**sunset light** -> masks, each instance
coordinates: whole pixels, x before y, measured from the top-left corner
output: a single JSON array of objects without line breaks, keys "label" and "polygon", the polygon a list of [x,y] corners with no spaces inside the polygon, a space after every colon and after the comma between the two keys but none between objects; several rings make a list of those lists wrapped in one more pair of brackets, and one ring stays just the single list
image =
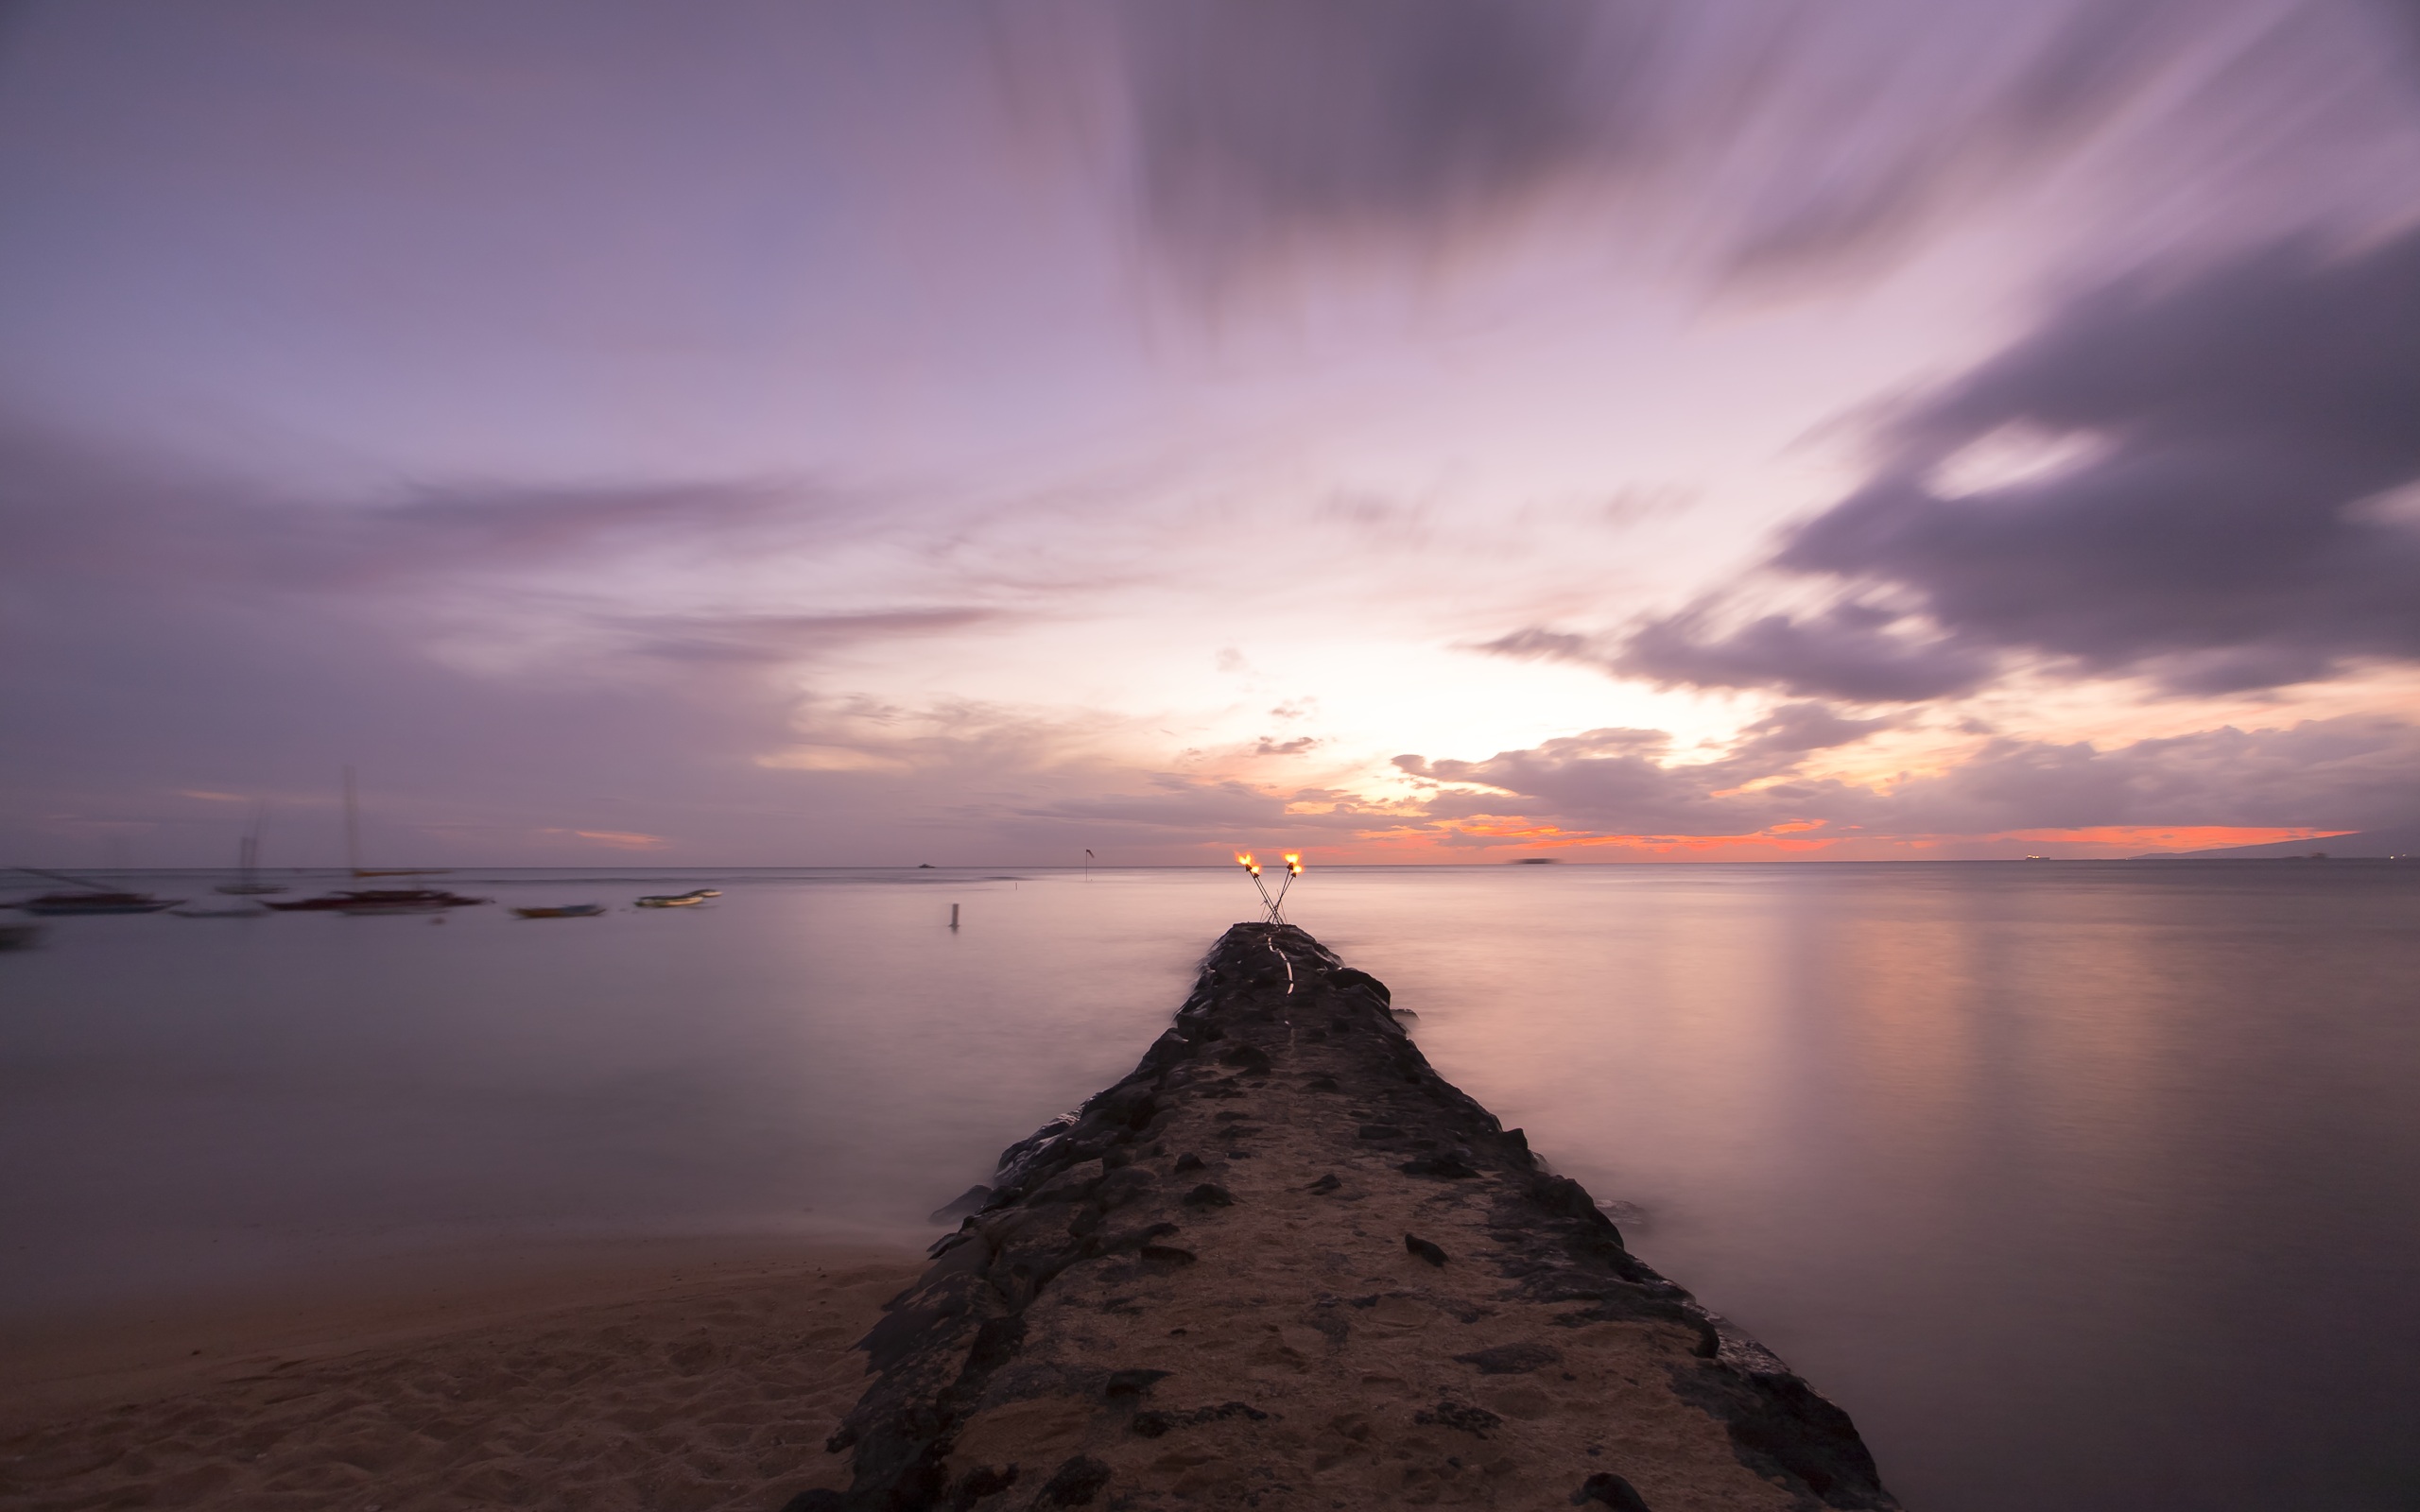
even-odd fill
[{"label": "sunset light", "polygon": [[10,1506],[1380,1512],[1413,1506],[1982,1512],[2384,1512],[2420,1505],[2420,0],[0,0],[0,1135]]},{"label": "sunset light", "polygon": [[[2341,435],[2294,394],[2350,394],[2402,357],[2316,344],[2420,266],[2402,200],[2420,129],[2387,23],[2321,7],[2285,49],[2242,25],[2142,26],[2081,96],[2041,82],[2099,48],[2085,0],[1963,13],[1893,4],[1808,9],[1768,77],[1752,10],[1685,9],[1661,29],[1529,3],[1396,26],[1355,0],[1322,22],[1063,6],[977,46],[902,15],[762,14],[701,35],[681,79],[635,33],[544,64],[543,111],[466,62],[451,11],[238,24],[182,7],[140,44],[73,6],[13,29],[24,70],[0,160],[10,495],[18,724],[0,836],[28,859],[202,862],[227,848],[225,800],[275,808],[281,843],[333,855],[327,774],[353,761],[379,773],[396,844],[500,864],[642,848],[666,863],[1017,863],[1093,850],[1106,861],[1201,864],[1292,825],[1340,861],[1499,861],[1542,842],[1597,860],[2014,858],[2038,831],[2083,855],[2402,824],[2419,752],[2408,437]],[[511,57],[553,57],[536,12],[494,23]],[[1422,90],[1471,68],[1467,112]],[[1311,87],[1324,66],[1367,72],[1368,89]],[[255,72],[317,79],[307,108]],[[2329,112],[2280,105],[2320,80]]]}]

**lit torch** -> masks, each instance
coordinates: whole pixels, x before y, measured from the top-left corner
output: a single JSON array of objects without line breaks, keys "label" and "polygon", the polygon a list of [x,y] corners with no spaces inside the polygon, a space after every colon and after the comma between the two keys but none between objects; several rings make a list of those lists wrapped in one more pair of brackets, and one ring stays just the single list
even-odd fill
[{"label": "lit torch", "polygon": [[1287,876],[1277,894],[1272,899],[1262,879],[1262,868],[1251,853],[1237,853],[1236,860],[1252,879],[1263,901],[1269,923],[1284,924],[1281,908],[1284,898],[1293,880],[1301,875],[1304,868],[1299,853],[1285,855]]},{"label": "lit torch", "polygon": [[1276,904],[1270,898],[1262,880],[1261,867],[1251,853],[1237,853],[1236,860],[1250,877],[1263,900],[1264,906],[1273,922],[1276,918]]},{"label": "lit torch", "polygon": [[1282,905],[1286,895],[1293,881],[1301,876],[1305,868],[1299,853],[1288,853],[1284,856],[1287,868],[1286,880],[1282,883],[1275,901],[1271,905],[1270,918],[1272,922],[1282,924]]}]

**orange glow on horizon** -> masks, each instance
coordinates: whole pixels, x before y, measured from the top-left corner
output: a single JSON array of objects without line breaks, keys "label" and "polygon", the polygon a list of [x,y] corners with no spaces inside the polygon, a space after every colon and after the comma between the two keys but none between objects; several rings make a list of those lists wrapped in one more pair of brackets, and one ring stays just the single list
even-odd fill
[{"label": "orange glow on horizon", "polygon": [[2304,827],[2177,826],[2098,826],[2070,829],[2022,830],[1981,835],[1974,838],[2045,843],[2082,843],[2151,849],[2203,850],[2329,837],[2357,832],[2323,830]]},{"label": "orange glow on horizon", "polygon": [[[2068,859],[2113,859],[2288,841],[2318,841],[2354,832],[2300,827],[2113,825],[1962,833],[1874,833],[1853,826],[1839,830],[1821,820],[1790,820],[1753,833],[1715,835],[1599,833],[1567,829],[1517,815],[1475,816],[1434,825],[1380,825],[1345,833],[1330,860],[1344,865],[1473,864],[1499,860],[1511,851],[1570,851],[1573,861],[1729,861],[2014,859],[2028,851],[2058,846],[2055,855]],[[1252,852],[1235,852],[1236,861],[1257,878],[1262,868]],[[1299,852],[1286,855],[1288,877],[1304,873]]]}]

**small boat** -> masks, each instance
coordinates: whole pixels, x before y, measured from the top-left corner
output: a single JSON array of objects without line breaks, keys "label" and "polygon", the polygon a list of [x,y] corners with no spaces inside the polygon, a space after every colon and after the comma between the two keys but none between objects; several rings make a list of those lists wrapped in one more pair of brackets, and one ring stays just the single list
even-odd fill
[{"label": "small boat", "polygon": [[554,906],[513,907],[512,912],[523,919],[583,918],[602,916],[606,911],[604,904],[589,902]]},{"label": "small boat", "polygon": [[[406,915],[436,915],[453,907],[481,904],[490,900],[464,897],[441,891],[431,896],[385,896],[374,890],[353,895],[353,902],[338,906],[336,911],[346,917],[378,917]],[[416,894],[418,889],[393,890]]]},{"label": "small boat", "polygon": [[683,894],[644,896],[635,900],[636,906],[653,908],[688,907],[699,906],[708,899],[721,896],[718,890],[710,888],[698,888]]},{"label": "small boat", "polygon": [[11,906],[40,916],[150,914],[164,911],[184,901],[178,899],[161,899],[150,895],[121,892],[94,891],[83,893],[55,893],[18,902]]},{"label": "small boat", "polygon": [[40,916],[149,914],[174,907],[184,900],[107,889],[81,878],[40,868],[19,866],[15,869],[70,885],[78,891],[52,893],[5,905]]},{"label": "small boat", "polygon": [[265,906],[280,912],[308,911],[339,913],[352,917],[434,913],[456,907],[484,904],[491,900],[460,895],[439,889],[371,889],[339,892],[290,902],[272,902]]}]

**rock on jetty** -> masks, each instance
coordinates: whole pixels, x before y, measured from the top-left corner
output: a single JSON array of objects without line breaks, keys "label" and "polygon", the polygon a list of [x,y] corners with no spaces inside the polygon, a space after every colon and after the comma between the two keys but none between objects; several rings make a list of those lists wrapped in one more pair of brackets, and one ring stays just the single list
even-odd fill
[{"label": "rock on jetty", "polygon": [[934,1264],[863,1341],[876,1377],[828,1448],[854,1455],[850,1490],[805,1492],[786,1512],[926,1508],[1381,1508],[1430,1503],[1505,1507],[1894,1509],[1849,1418],[1767,1351],[1634,1258],[1581,1185],[1547,1172],[1522,1138],[1437,1074],[1394,1019],[1387,989],[1290,925],[1237,924],[1217,943],[1189,999],[1132,1074],[1007,1150],[985,1205],[933,1248]]}]

